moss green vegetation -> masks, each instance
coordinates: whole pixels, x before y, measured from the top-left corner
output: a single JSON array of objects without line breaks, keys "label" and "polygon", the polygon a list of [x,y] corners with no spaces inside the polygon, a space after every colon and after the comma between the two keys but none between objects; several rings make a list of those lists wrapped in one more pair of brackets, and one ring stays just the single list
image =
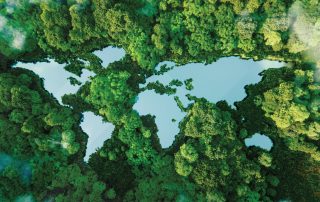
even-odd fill
[{"label": "moss green vegetation", "polygon": [[[121,0],[45,0],[0,0],[0,201],[12,201],[25,199],[37,201],[178,201],[271,201],[284,200],[313,202],[320,201],[320,83],[319,73],[320,23],[320,1],[316,0],[244,0]],[[271,59],[290,63],[286,68],[264,70],[261,74],[263,78],[260,83],[246,86],[247,97],[236,104],[236,109],[232,109],[226,102],[211,103],[204,99],[188,95],[193,103],[185,107],[178,97],[174,97],[180,109],[188,114],[180,124],[180,131],[171,147],[163,150],[158,140],[155,116],[141,116],[132,108],[140,92],[152,89],[161,94],[175,94],[176,88],[185,85],[187,90],[193,90],[192,78],[183,81],[173,80],[167,85],[157,82],[145,84],[148,77],[163,74],[174,67],[162,66],[158,72],[154,66],[163,61],[173,61],[179,64],[194,62],[210,63],[227,56],[238,56],[245,59],[251,58],[255,60]],[[64,95],[62,106],[45,90],[41,79],[31,72],[12,66],[18,62],[34,62],[52,59],[60,63],[66,63],[65,70],[80,76],[84,68],[97,74],[83,85],[76,94]],[[88,163],[83,161],[88,136],[78,127],[82,119],[81,112],[91,111],[116,126],[111,137],[90,158]],[[123,47],[128,55],[122,60],[111,64],[106,68],[102,66],[102,61],[92,53],[108,46]],[[274,145],[271,151],[245,146],[244,140],[257,132],[268,134]],[[70,76],[70,82],[76,86],[80,82]]]}]

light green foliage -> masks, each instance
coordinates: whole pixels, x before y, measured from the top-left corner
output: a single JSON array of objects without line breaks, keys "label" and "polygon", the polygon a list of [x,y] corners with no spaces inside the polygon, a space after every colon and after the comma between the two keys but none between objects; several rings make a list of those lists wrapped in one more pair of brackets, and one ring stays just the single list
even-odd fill
[{"label": "light green foliage", "polygon": [[[265,111],[265,115],[273,120],[278,128],[282,131],[282,136],[287,139],[287,144],[291,149],[308,153],[315,159],[319,161],[320,154],[317,150],[316,143],[308,140],[318,141],[320,137],[313,132],[318,127],[319,113],[319,106],[310,107],[313,99],[319,96],[319,84],[314,82],[314,75],[312,70],[297,70],[294,72],[295,76],[293,81],[282,82],[278,86],[263,93],[263,98],[261,108]],[[298,143],[299,141],[303,141],[303,143]]]},{"label": "light green foliage", "polygon": [[128,80],[130,77],[130,73],[126,71],[115,72],[113,71],[105,74],[97,75],[99,76],[94,77],[90,85],[90,95],[86,99],[88,102],[98,108],[100,114],[106,117],[109,121],[113,122],[120,119],[126,112],[126,108],[124,105],[130,106],[134,104],[134,100],[137,93],[133,92],[128,84]]},{"label": "light green foliage", "polygon": [[177,153],[176,155],[175,153],[175,168],[177,173],[182,176],[186,176],[190,175],[191,171],[192,173],[193,167],[190,163],[189,163],[187,159],[182,156],[181,153]]},{"label": "light green foliage", "polygon": [[195,162],[198,158],[198,155],[196,149],[191,145],[187,144],[183,144],[180,148],[181,156],[185,159],[190,163],[191,163]]},{"label": "light green foliage", "polygon": [[[264,182],[258,180],[266,177],[260,171],[259,165],[247,159],[246,155],[241,149],[246,146],[238,139],[236,132],[236,125],[229,112],[223,111],[216,106],[200,99],[189,109],[188,114],[183,123],[182,129],[185,143],[181,145],[178,151],[175,155],[175,165],[176,171],[179,175],[186,176],[196,184],[206,196],[206,200],[221,201],[237,200],[238,201],[268,199],[269,196],[265,195],[265,190],[268,185]],[[256,184],[254,188],[250,186],[251,183]]]},{"label": "light green foliage", "polygon": [[235,126],[234,127],[233,122],[229,123],[231,116],[230,114],[225,112],[221,112],[214,106],[208,108],[208,105],[204,105],[200,103],[196,103],[192,110],[188,111],[189,118],[188,121],[185,126],[185,135],[188,136],[195,138],[202,137],[202,136],[211,134],[213,135],[217,134],[217,132],[224,130],[228,133],[233,131]]},{"label": "light green foliage", "polygon": [[[35,201],[51,200],[58,201],[246,201],[276,201],[286,199],[294,201],[319,201],[319,176],[320,87],[312,65],[306,62],[319,60],[319,2],[315,0],[286,1],[274,0],[123,0],[78,0],[54,1],[0,0],[0,197],[0,201],[28,200],[33,197]],[[194,103],[185,108],[177,95],[175,99],[181,111],[188,113],[180,124],[180,131],[171,147],[165,150],[160,145],[154,115],[141,116],[132,108],[140,91],[153,89],[160,94],[175,94],[176,88],[184,85],[180,80],[173,80],[167,85],[156,82],[140,87],[151,75],[160,75],[174,68],[162,66],[159,71],[154,70],[158,63],[164,61],[172,61],[179,65],[193,62],[210,63],[225,56],[238,56],[242,58],[258,60],[267,59],[292,62],[292,68],[269,69],[260,74],[264,77],[260,83],[246,86],[247,97],[232,109],[224,102],[213,104],[188,94],[188,99]],[[63,103],[73,107],[60,106],[43,88],[42,82],[30,72],[19,69],[11,69],[16,62],[44,62],[44,58],[52,59],[66,65],[64,69],[80,77],[84,68],[97,74],[85,83],[76,94],[63,96]],[[83,160],[87,137],[78,126],[82,117],[78,114],[89,110],[115,125],[112,135],[96,153],[92,154],[87,165]],[[124,48],[127,54],[125,58],[103,69],[101,59],[92,53],[108,46]],[[272,139],[274,148],[269,152],[253,147],[245,148],[244,139],[257,132],[267,134]],[[187,90],[193,90],[192,79],[187,79],[184,83]],[[71,84],[80,84],[70,77]]]},{"label": "light green foliage", "polygon": [[272,31],[266,31],[268,32],[265,32],[269,34],[265,34],[266,45],[268,45],[272,46],[272,47],[274,51],[278,51],[281,50],[282,47],[281,38],[280,34],[276,32]]},{"label": "light green foliage", "polygon": [[[66,42],[68,41],[68,31],[66,32],[65,30],[69,30],[71,26],[70,19],[70,17],[68,9],[68,5],[62,4],[58,2],[53,1],[49,0],[51,1],[42,1],[40,5],[41,11],[42,11],[40,17],[42,22],[41,24],[43,27],[44,35],[46,39],[47,44],[51,46],[60,50],[65,51],[71,48],[70,43]],[[41,47],[44,48],[46,47]]]},{"label": "light green foliage", "polygon": [[232,27],[234,27],[234,13],[233,13],[231,8],[225,4],[226,5],[221,5],[215,13],[215,15],[217,22],[216,33],[218,34],[219,40],[219,44],[218,42],[219,50],[220,48],[223,53],[229,53],[235,48],[236,44],[235,42],[234,31]]},{"label": "light green foliage", "polygon": [[[160,61],[171,60],[178,63],[197,62],[204,62],[208,63],[214,61],[220,57],[234,55],[240,55],[245,58],[252,57],[262,59],[267,56],[283,60],[298,60],[301,56],[290,53],[300,53],[304,50],[292,51],[296,45],[290,45],[294,40],[287,40],[289,35],[289,22],[291,17],[287,14],[292,6],[292,2],[284,3],[280,1],[266,1],[252,0],[242,1],[238,0],[234,1],[226,0],[220,2],[215,0],[205,1],[193,1],[141,0],[137,1],[129,0],[119,2],[111,0],[105,1],[100,0],[72,1],[57,2],[50,0],[34,4],[31,10],[35,20],[30,29],[32,34],[36,33],[36,39],[42,50],[61,61],[70,63],[86,54],[109,45],[123,47],[135,62],[145,69],[152,70]],[[30,12],[26,7],[22,12]],[[310,21],[315,23],[316,16]],[[21,24],[21,18],[16,19]],[[274,50],[268,50],[269,45]],[[294,38],[299,37],[295,33]],[[308,4],[306,8],[312,7]],[[312,38],[317,38],[315,34]],[[261,51],[266,52],[261,55]],[[260,39],[263,35],[264,40]]]},{"label": "light green foliage", "polygon": [[67,130],[69,131],[63,131],[62,134],[62,139],[61,143],[63,148],[67,149],[68,153],[70,154],[74,154],[79,150],[80,146],[76,141],[75,143],[75,133],[71,130]]},{"label": "light green foliage", "polygon": [[277,13],[275,14],[270,16],[263,25],[262,29],[261,27],[261,32],[263,33],[266,45],[267,45],[271,46],[274,51],[278,51],[282,50],[283,46],[282,38],[281,34],[289,29],[289,20],[288,16],[284,13]]},{"label": "light green foliage", "polygon": [[64,129],[68,129],[72,127],[75,123],[75,122],[74,118],[72,114],[72,110],[66,108],[62,110],[53,109],[45,116],[44,121],[50,126],[60,126]]},{"label": "light green foliage", "polygon": [[257,23],[252,20],[252,18],[248,17],[241,17],[237,19],[236,24],[236,30],[239,36],[239,38],[238,47],[242,49],[247,52],[251,52],[252,51],[256,48],[256,44],[255,40],[251,39],[253,38],[252,34],[253,35],[257,27]]},{"label": "light green foliage", "polygon": [[94,26],[94,19],[90,12],[91,1],[87,0],[83,0],[81,1],[74,1],[74,4],[69,7],[69,9],[71,20],[72,30],[70,30],[69,35],[72,41],[78,44],[81,44],[93,38],[97,38],[101,35],[99,34]]},{"label": "light green foliage", "polygon": [[260,6],[260,1],[258,0],[248,0],[248,3],[246,5],[246,11],[250,12],[248,13],[253,13],[257,11],[257,10],[261,5]]},{"label": "light green foliage", "polygon": [[184,1],[183,5],[184,7],[183,13],[185,18],[186,29],[191,33],[190,37],[186,35],[185,40],[187,44],[188,52],[191,56],[196,56],[203,52],[210,52],[214,50],[214,39],[210,36],[210,32],[214,32],[214,24],[213,17],[216,10],[215,6],[214,6],[213,2],[207,2],[201,6],[201,3],[198,1]]},{"label": "light green foliage", "polygon": [[272,164],[272,156],[268,153],[262,153],[259,157],[258,159],[260,164],[266,167],[270,167]]},{"label": "light green foliage", "polygon": [[299,66],[295,65],[291,68],[269,69],[263,72],[263,77],[262,81],[255,85],[251,85],[246,88],[248,95],[246,99],[236,104],[242,117],[244,118],[243,123],[247,128],[249,133],[263,132],[269,136],[273,142],[273,147],[270,153],[260,153],[258,157],[258,162],[272,172],[279,180],[271,176],[266,179],[272,185],[277,186],[277,194],[273,191],[269,190],[270,194],[274,195],[276,200],[281,200],[288,199],[294,201],[315,201],[319,200],[318,190],[320,185],[317,183],[319,176],[319,169],[315,169],[319,163],[319,150],[318,141],[319,136],[315,130],[319,131],[318,125],[319,121],[319,106],[312,105],[313,100],[319,96],[319,83],[315,82],[314,72],[307,63]]}]

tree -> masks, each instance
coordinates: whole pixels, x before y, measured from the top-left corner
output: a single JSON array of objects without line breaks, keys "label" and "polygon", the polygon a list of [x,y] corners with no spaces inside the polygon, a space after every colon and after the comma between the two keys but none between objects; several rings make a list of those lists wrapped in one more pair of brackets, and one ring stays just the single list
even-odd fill
[{"label": "tree", "polygon": [[[88,102],[98,108],[99,112],[102,116],[106,116],[107,119],[112,122],[115,122],[121,118],[126,112],[128,108],[134,104],[136,93],[133,91],[131,89],[127,82],[130,77],[130,73],[126,71],[114,72],[116,71],[112,71],[105,74],[101,74],[95,77],[92,81],[90,85],[90,92],[89,96],[84,99]],[[123,105],[127,105],[124,108]]]},{"label": "tree", "polygon": [[319,161],[320,154],[317,150],[318,147],[316,141],[319,140],[319,136],[313,133],[315,127],[317,127],[317,120],[319,119],[318,108],[310,108],[310,104],[314,97],[317,97],[319,93],[316,86],[320,86],[316,83],[314,83],[314,72],[311,70],[297,70],[293,71],[295,75],[294,80],[281,82],[278,86],[263,93],[262,102],[260,106],[265,113],[265,116],[272,119],[281,132],[280,133],[287,141],[289,148],[296,151],[302,151],[311,155],[315,160]]},{"label": "tree", "polygon": [[257,23],[250,17],[239,17],[236,23],[236,28],[238,36],[239,34],[239,38],[238,47],[240,48],[246,52],[250,52],[254,50],[256,47],[256,42],[257,41],[253,40],[253,35],[256,30],[257,26]]},{"label": "tree", "polygon": [[[36,20],[36,16],[33,14],[35,9],[31,6],[27,0],[22,0],[18,2],[14,2],[6,1],[0,2],[0,40],[0,45],[1,49],[0,54],[12,60],[20,59],[24,60],[28,60],[39,59],[38,57],[42,55],[41,51],[37,50],[37,40],[35,39],[36,35],[33,31],[35,30],[35,26],[33,22]],[[10,3],[13,4],[10,9]],[[14,4],[20,4],[18,6]]]},{"label": "tree", "polygon": [[273,153],[274,164],[277,168],[276,170],[276,174],[279,178],[280,182],[277,188],[277,194],[276,198],[279,200],[285,199],[295,201],[317,201],[320,199],[319,190],[320,186],[319,181],[320,177],[319,162],[314,160],[307,154],[290,150],[286,146],[283,142],[279,142],[276,146]]},{"label": "tree", "polygon": [[[44,90],[42,80],[30,71],[16,68],[0,73],[0,94],[2,95],[0,99],[0,127],[0,135],[0,171],[1,180],[0,197],[10,201],[17,199],[18,195],[22,196],[25,194],[32,193],[36,200],[44,200],[44,194],[51,182],[56,176],[54,175],[70,163],[81,163],[84,154],[87,136],[82,131],[78,125],[80,122],[80,116],[74,113],[71,109],[59,105],[57,101],[48,92]],[[3,163],[3,159],[6,159]]]},{"label": "tree", "polygon": [[[0,0],[0,201],[38,200],[77,201],[270,201],[286,199],[297,201],[318,201],[319,180],[318,163],[320,158],[319,147],[320,114],[319,109],[319,81],[311,63],[318,60],[317,52],[319,45],[319,18],[318,1],[241,0],[184,0],[118,0],[18,1]],[[166,86],[158,82],[147,84],[145,88],[140,88],[149,76],[162,74],[172,68],[161,67],[158,72],[155,68],[160,61],[172,61],[179,65],[194,62],[209,63],[226,56],[238,56],[242,58],[258,60],[269,59],[293,63],[291,68],[269,69],[260,74],[264,77],[260,83],[246,86],[247,97],[237,104],[237,109],[231,109],[226,102],[210,103],[204,99],[186,95],[194,103],[184,107],[178,97],[174,97],[179,108],[188,114],[180,124],[180,131],[171,147],[165,150],[160,146],[154,115],[141,116],[133,108],[139,93],[146,89],[154,89],[161,93],[173,94],[176,86],[182,86],[182,81],[174,80]],[[65,65],[67,71],[80,76],[84,68],[96,74],[85,83],[76,94],[64,96],[63,102],[71,107],[61,106],[43,87],[43,82],[34,74],[25,70],[11,68],[18,62],[40,62],[50,58]],[[91,156],[88,165],[83,160],[87,138],[79,126],[82,119],[81,112],[91,111],[115,125],[112,137]],[[123,59],[103,68],[101,59],[94,55],[94,51],[103,49],[108,46],[123,48],[127,54]],[[256,132],[267,133],[275,145],[270,152],[254,147],[246,147],[243,140]],[[193,89],[190,79],[183,82],[188,90]]]},{"label": "tree", "polygon": [[72,164],[65,168],[60,170],[56,175],[51,184],[49,190],[48,197],[52,198],[51,194],[54,194],[54,200],[61,202],[74,201],[103,202],[103,193],[106,188],[105,184],[97,180],[97,177],[93,171],[82,172],[78,165]]},{"label": "tree", "polygon": [[[247,158],[246,153],[242,151],[245,146],[238,137],[236,131],[237,125],[228,111],[223,111],[215,105],[208,102],[203,99],[199,99],[189,107],[188,114],[181,124],[181,129],[180,138],[184,140],[177,149],[174,160],[176,172],[180,175],[187,177],[198,186],[201,192],[205,194],[207,200],[219,201],[234,200],[244,201],[249,200],[257,201],[258,200],[271,200],[272,196],[265,191],[271,185],[263,180],[267,177],[264,173],[260,172],[261,168],[259,164]],[[266,165],[267,160],[265,156],[260,156],[261,165]]]}]

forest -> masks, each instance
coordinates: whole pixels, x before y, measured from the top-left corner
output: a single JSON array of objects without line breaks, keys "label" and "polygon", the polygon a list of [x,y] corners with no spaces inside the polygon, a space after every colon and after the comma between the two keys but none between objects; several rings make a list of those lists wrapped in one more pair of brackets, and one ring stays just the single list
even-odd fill
[{"label": "forest", "polygon": [[[209,201],[216,202],[233,201],[242,202],[275,201],[316,202],[320,200],[320,0],[62,0],[0,0],[0,202],[14,201],[98,202],[103,201]],[[265,59],[284,62],[288,65],[278,69],[268,69],[260,73],[263,79],[258,83],[245,86],[247,97],[236,103],[234,109],[224,100],[212,103],[206,99],[188,95],[191,104],[185,106],[175,97],[178,107],[187,114],[179,124],[180,130],[170,148],[162,149],[154,116],[148,115],[141,116],[133,107],[140,92],[153,89],[156,93],[174,95],[177,87],[185,85],[188,90],[193,89],[192,78],[184,81],[174,80],[167,86],[159,82],[145,84],[146,80],[153,75],[163,74],[174,67],[163,66],[157,71],[156,66],[163,61],[172,61],[179,65],[196,62],[210,64],[221,58],[235,56],[256,61]],[[13,66],[19,62],[29,63],[44,62],[50,60],[66,65],[65,70],[79,76],[86,69],[96,74],[74,94],[63,95],[63,106],[44,88],[43,80],[31,71]],[[92,112],[115,126],[112,136],[90,157],[88,162],[84,161],[88,136],[80,127],[84,112]],[[123,48],[127,55],[121,60],[104,67],[101,59],[92,52],[110,46]],[[274,145],[270,151],[254,146],[246,147],[244,140],[256,133],[268,134]],[[76,84],[81,82],[72,77],[69,82]]]}]

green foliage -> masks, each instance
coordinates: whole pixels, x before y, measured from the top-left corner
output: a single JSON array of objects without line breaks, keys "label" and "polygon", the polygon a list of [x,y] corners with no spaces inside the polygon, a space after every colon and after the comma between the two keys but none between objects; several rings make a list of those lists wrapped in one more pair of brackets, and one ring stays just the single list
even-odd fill
[{"label": "green foliage", "polygon": [[173,165],[173,161],[172,157],[166,156],[158,160],[155,164],[157,173],[147,177],[142,176],[137,185],[133,190],[128,192],[126,196],[124,201],[174,201],[178,200],[189,201],[193,201],[197,200],[204,201],[202,194],[196,192],[196,186],[192,183],[186,179],[181,177],[175,173]]},{"label": "green foliage", "polygon": [[[151,82],[146,85],[147,86],[143,88],[142,91],[147,90],[153,90],[157,93],[161,95],[165,94],[170,95],[175,94],[176,92],[176,88],[170,87],[174,85],[171,82],[169,85],[165,85],[158,81],[155,82]],[[180,85],[180,83],[177,84]]]},{"label": "green foliage", "polygon": [[191,78],[186,80],[185,79],[184,83],[186,87],[187,88],[185,89],[190,91],[194,89],[192,88],[194,88],[192,83],[193,81],[193,79]]},{"label": "green foliage", "polygon": [[171,81],[170,80],[169,86],[175,86],[179,87],[183,85],[183,84],[180,80],[176,79],[175,79]]},{"label": "green foliage", "polygon": [[36,20],[34,15],[35,9],[31,6],[27,0],[22,0],[20,1],[6,1],[0,2],[0,50],[1,48],[0,54],[11,59],[24,58],[23,54],[27,54],[31,52],[37,52],[37,42],[35,38],[36,37],[34,31],[35,27],[34,22]]},{"label": "green foliage", "polygon": [[[245,152],[243,152],[244,144],[237,136],[236,129],[237,127],[229,112],[223,111],[216,106],[200,99],[189,109],[187,117],[182,121],[182,128],[184,139],[184,143],[180,146],[178,151],[175,155],[175,165],[176,171],[179,175],[186,176],[195,183],[206,196],[206,200],[221,201],[244,201],[251,200],[255,201],[262,200],[270,200],[271,195],[266,194],[268,183],[263,180],[266,176],[260,172],[260,166],[247,158]],[[261,157],[261,161],[269,163],[267,157]]]},{"label": "green foliage", "polygon": [[[277,188],[277,194],[276,199],[281,200],[285,199],[289,199],[293,201],[318,201],[320,198],[319,192],[320,186],[320,171],[319,169],[320,163],[314,160],[307,154],[290,150],[283,143],[279,142],[276,147],[273,153],[274,159],[274,164],[277,168],[275,174],[279,177],[280,183],[278,181],[274,181],[280,185]],[[268,180],[274,180],[273,178]]]},{"label": "green foliage", "polygon": [[319,113],[319,107],[310,107],[310,103],[317,97],[319,96],[319,84],[314,82],[314,74],[312,70],[295,70],[294,72],[295,76],[293,81],[288,81],[280,83],[277,87],[271,89],[263,93],[261,108],[265,112],[265,116],[271,118],[279,129],[282,137],[285,138],[288,145],[292,150],[301,151],[310,154],[315,160],[320,161],[320,155],[316,141],[318,141],[320,137],[316,134],[314,132],[315,127],[318,127]]},{"label": "green foliage", "polygon": [[81,201],[96,202],[100,202],[104,201],[102,197],[102,193],[103,193],[106,187],[104,183],[98,181],[96,175],[93,171],[89,171],[85,173],[81,172],[81,170],[78,165],[70,165],[57,173],[55,178],[53,179],[52,183],[49,188],[49,192],[56,193],[55,197],[55,201],[63,202],[72,201]]},{"label": "green foliage", "polygon": [[[0,0],[0,201],[44,200],[65,201],[272,201],[287,199],[294,201],[319,201],[319,169],[320,93],[319,82],[313,66],[305,62],[318,62],[319,41],[319,2],[315,0],[288,1],[270,0],[210,0],[206,1],[192,0],[116,0],[18,1]],[[160,70],[154,69],[160,61],[172,61],[179,65],[193,62],[210,63],[225,56],[239,56],[243,58],[257,60],[268,59],[292,62],[292,68],[270,69],[262,72],[263,80],[257,84],[246,86],[247,97],[236,105],[238,109],[232,109],[224,102],[214,104],[187,94],[188,99],[194,103],[185,108],[178,96],[174,98],[179,108],[188,114],[179,125],[180,131],[170,149],[162,149],[157,135],[156,119],[150,115],[142,116],[132,109],[140,92],[153,89],[160,94],[176,94],[176,88],[184,84],[179,80],[172,80],[167,86],[159,82],[147,83],[144,88],[139,88],[151,75],[161,75],[174,68],[161,65]],[[28,71],[11,68],[17,62],[43,62],[45,57],[66,64],[65,69],[80,77],[84,68],[96,74],[73,95],[64,95],[63,103],[72,107],[61,106],[43,87],[42,80]],[[112,137],[91,156],[88,165],[83,160],[87,138],[79,126],[82,117],[78,113],[92,111],[115,125]],[[93,51],[102,49],[108,46],[124,48],[127,54],[123,60],[111,64],[103,69],[101,59],[94,55]],[[254,147],[246,148],[243,140],[257,132],[268,134],[273,141],[274,147],[269,153]],[[192,78],[184,81],[187,90],[193,90]],[[75,78],[69,77],[71,84],[81,84]]]},{"label": "green foliage", "polygon": [[254,40],[253,39],[253,34],[255,33],[257,26],[257,22],[255,21],[250,17],[245,16],[237,19],[236,24],[236,30],[239,36],[238,47],[242,49],[243,51],[248,52],[252,52],[256,47],[256,43],[258,43]]},{"label": "green foliage", "polygon": [[177,105],[182,112],[186,111],[186,109],[183,104],[179,97],[178,96],[174,96],[174,99]]},{"label": "green foliage", "polygon": [[112,195],[113,191],[110,191],[109,187],[110,188],[117,194],[115,199],[120,200],[124,197],[125,193],[134,186],[134,182],[135,178],[134,174],[132,172],[132,167],[128,164],[127,159],[124,152],[127,148],[125,145],[115,138],[110,138],[112,139],[106,141],[101,149],[97,152],[91,155],[89,160],[89,164],[93,169],[97,175],[100,180],[105,183],[107,188],[109,189],[105,194],[109,199]]},{"label": "green foliage", "polygon": [[131,88],[128,83],[128,79],[130,78],[130,73],[126,71],[121,71],[117,72],[113,71],[110,71],[104,74],[101,74],[93,78],[90,84],[90,94],[84,99],[89,103],[95,106],[99,110],[99,114],[106,117],[109,121],[114,122],[120,119],[134,103],[135,101],[136,93]]},{"label": "green foliage", "polygon": [[247,98],[237,104],[240,113],[244,119],[243,125],[247,127],[249,133],[262,132],[269,135],[273,140],[275,149],[272,149],[272,154],[264,153],[260,154],[258,158],[259,163],[265,167],[271,168],[275,168],[274,174],[279,178],[280,182],[272,178],[267,180],[273,184],[278,185],[279,192],[275,195],[279,199],[289,199],[293,201],[317,201],[318,194],[316,190],[320,187],[314,180],[318,179],[320,175],[316,169],[312,169],[319,163],[319,153],[318,134],[314,131],[319,131],[318,127],[319,117],[319,105],[312,104],[319,95],[319,83],[313,79],[316,78],[313,71],[308,64],[301,64],[289,68],[273,69],[269,69],[263,72],[263,79],[258,84],[247,86]]},{"label": "green foliage", "polygon": [[111,199],[111,200],[116,198],[116,193],[114,189],[111,189],[106,192],[107,199]]},{"label": "green foliage", "polygon": [[[295,61],[300,59],[301,55],[294,53],[301,53],[311,47],[303,39],[295,40],[299,37],[299,33],[289,34],[289,24],[291,7],[297,7],[292,1],[284,3],[280,1],[260,1],[256,0],[240,1],[233,1],[225,0],[221,2],[216,0],[204,1],[194,1],[142,0],[137,1],[129,0],[119,2],[115,1],[90,0],[82,1],[66,1],[58,2],[51,0],[32,4],[27,1],[22,1],[23,6],[19,9],[14,10],[12,20],[10,14],[5,14],[4,19],[10,19],[10,23],[25,29],[27,34],[26,39],[32,41],[32,51],[36,52],[36,46],[40,47],[42,51],[62,62],[67,62],[71,65],[67,68],[79,73],[79,69],[70,64],[78,59],[83,59],[85,54],[89,54],[93,51],[110,45],[123,47],[127,52],[142,68],[153,71],[155,66],[162,60],[171,60],[179,63],[196,62],[212,62],[222,56],[239,55],[245,58],[251,57],[258,59],[269,57],[285,60]],[[297,25],[306,18],[308,23],[317,23],[317,16],[312,17],[316,14],[313,3],[307,3],[303,8],[309,12],[298,20]],[[316,38],[318,31],[312,30],[312,38]],[[306,47],[300,50],[296,48],[300,43]],[[31,14],[32,18],[25,20],[26,13]],[[318,46],[312,44],[313,48]],[[8,50],[6,46],[3,51]],[[7,10],[5,5],[3,10]]]},{"label": "green foliage", "polygon": [[258,159],[260,164],[266,167],[270,167],[272,164],[272,156],[268,153],[262,153],[259,157]]},{"label": "green foliage", "polygon": [[162,75],[167,72],[173,69],[175,67],[173,66],[169,67],[166,65],[162,65],[161,64],[160,69],[159,71],[155,70],[154,75]]},{"label": "green foliage", "polygon": [[78,125],[80,121],[80,116],[76,114],[69,108],[60,106],[52,97],[49,93],[44,90],[41,80],[35,75],[29,71],[20,69],[14,69],[0,73],[0,94],[2,95],[0,99],[0,123],[1,127],[0,132],[0,152],[7,155],[6,160],[13,162],[5,166],[2,172],[2,156],[0,160],[1,167],[0,171],[2,184],[0,192],[3,197],[13,200],[18,195],[28,194],[30,191],[34,194],[37,200],[42,200],[47,187],[55,177],[56,173],[63,169],[69,162],[80,163],[84,154],[86,141],[87,137],[81,130]]},{"label": "green foliage", "polygon": [[73,77],[69,77],[68,79],[70,80],[71,85],[75,85],[73,86],[77,85],[81,85],[82,83],[80,81]]}]

